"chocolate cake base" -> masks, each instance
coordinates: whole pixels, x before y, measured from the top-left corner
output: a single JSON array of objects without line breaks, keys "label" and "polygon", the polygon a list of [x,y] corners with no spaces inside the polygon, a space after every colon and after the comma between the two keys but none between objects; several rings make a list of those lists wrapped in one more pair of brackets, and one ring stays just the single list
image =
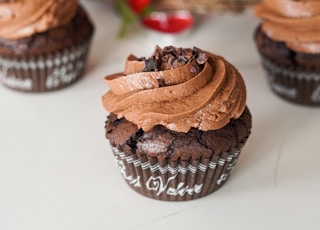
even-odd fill
[{"label": "chocolate cake base", "polygon": [[262,64],[266,72],[266,78],[272,90],[275,94],[288,101],[303,105],[320,106],[320,54],[309,54],[296,52],[290,49],[282,42],[275,41],[270,38],[258,26],[254,36],[255,41],[262,60]]},{"label": "chocolate cake base", "polygon": [[240,118],[236,120],[231,120],[228,125],[218,130],[204,131],[192,128],[188,133],[182,133],[171,131],[162,126],[158,125],[148,132],[145,132],[134,124],[123,118],[118,120],[115,114],[110,114],[106,122],[106,137],[110,143],[117,163],[120,169],[121,174],[130,187],[140,194],[157,200],[176,201],[181,201],[190,200],[205,196],[213,192],[222,186],[227,180],[238,159],[241,150],[251,132],[251,115],[247,107]]},{"label": "chocolate cake base", "polygon": [[0,37],[0,80],[5,86],[19,91],[32,92],[45,92],[60,89],[70,85],[79,79],[82,75],[85,66],[94,29],[93,25],[84,10],[79,6],[78,10],[72,21],[68,24],[60,27],[54,28],[48,31],[36,34],[30,37],[16,40],[6,40]]}]

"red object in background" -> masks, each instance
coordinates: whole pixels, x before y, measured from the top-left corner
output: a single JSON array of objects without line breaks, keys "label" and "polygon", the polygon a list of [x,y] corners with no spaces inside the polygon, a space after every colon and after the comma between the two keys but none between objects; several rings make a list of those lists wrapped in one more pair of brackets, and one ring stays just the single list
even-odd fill
[{"label": "red object in background", "polygon": [[193,16],[190,12],[186,11],[174,11],[172,12],[154,12],[147,16],[141,19],[141,23],[146,27],[160,32],[169,33],[179,33],[189,28],[193,25],[194,20]]},{"label": "red object in background", "polygon": [[150,4],[151,0],[128,0],[128,3],[132,10],[137,14],[139,14]]}]

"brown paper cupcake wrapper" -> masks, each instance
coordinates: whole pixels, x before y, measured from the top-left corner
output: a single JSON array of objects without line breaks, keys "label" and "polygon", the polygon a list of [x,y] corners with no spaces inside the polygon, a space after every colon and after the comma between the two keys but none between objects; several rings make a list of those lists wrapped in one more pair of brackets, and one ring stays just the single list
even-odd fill
[{"label": "brown paper cupcake wrapper", "polygon": [[314,72],[306,72],[299,70],[290,69],[272,62],[265,57],[261,56],[263,66],[267,74],[266,75],[267,80],[271,88],[274,93],[282,98],[292,102],[300,104],[309,105],[320,106],[320,73]]},{"label": "brown paper cupcake wrapper", "polygon": [[223,152],[218,156],[214,155],[209,159],[203,158],[196,160],[191,159],[186,161],[181,160],[175,161],[166,160],[160,161],[155,157],[148,158],[145,156],[140,157],[135,154],[127,154],[118,150],[116,147],[112,147],[116,162],[120,169],[121,174],[130,187],[140,194],[157,200],[176,201],[182,201],[191,200],[205,196],[213,192],[222,186],[227,180],[238,159],[241,149],[245,142],[244,140],[237,148],[233,148],[229,151]]},{"label": "brown paper cupcake wrapper", "polygon": [[90,41],[71,48],[68,48],[52,53],[27,57],[14,57],[0,56],[0,81],[6,86],[16,90],[28,92],[42,92],[51,91],[63,88],[70,85],[80,78],[84,69],[90,45]]}]

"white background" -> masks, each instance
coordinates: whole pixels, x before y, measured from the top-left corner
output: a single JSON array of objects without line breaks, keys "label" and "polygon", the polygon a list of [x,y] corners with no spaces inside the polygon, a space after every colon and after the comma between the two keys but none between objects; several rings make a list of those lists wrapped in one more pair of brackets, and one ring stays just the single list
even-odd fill
[{"label": "white background", "polygon": [[[119,27],[119,21],[111,6],[102,1],[94,0],[83,2],[96,26],[96,31],[85,75],[83,79],[72,86],[56,92],[40,94],[28,94],[16,92],[0,86],[0,230],[47,230],[158,229],[257,229],[261,230],[280,229],[319,229],[320,185],[320,155],[319,147],[320,109],[294,105],[280,99],[271,92],[267,85],[253,41],[253,32],[258,22],[250,10],[244,14],[212,14],[189,34],[175,38],[149,34],[140,29],[121,40],[116,38],[116,33]],[[123,180],[115,163],[110,149],[104,137],[104,123],[107,113],[102,107],[101,97],[108,89],[102,78],[106,75],[123,70],[125,57],[131,52],[139,56],[146,56],[152,53],[156,43],[162,46],[171,44],[183,47],[197,47],[222,55],[237,67],[247,83],[248,99],[247,103],[253,115],[253,128],[252,133],[228,182],[218,191],[208,196],[194,201],[175,203],[156,201],[141,196],[129,188]]]}]

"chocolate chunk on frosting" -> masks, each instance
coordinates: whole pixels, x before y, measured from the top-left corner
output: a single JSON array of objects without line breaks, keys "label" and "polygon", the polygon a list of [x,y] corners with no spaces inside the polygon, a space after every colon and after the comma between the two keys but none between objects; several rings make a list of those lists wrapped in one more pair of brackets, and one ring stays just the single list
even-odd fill
[{"label": "chocolate chunk on frosting", "polygon": [[151,57],[147,59],[143,58],[145,61],[145,66],[142,72],[158,71],[168,69],[172,69],[183,66],[188,63],[196,60],[199,65],[204,64],[208,59],[205,53],[199,49],[195,47],[192,49],[187,48],[187,49],[178,48],[171,46],[164,47],[163,49],[157,46],[154,53]]},{"label": "chocolate chunk on frosting", "polygon": [[244,82],[237,69],[220,56],[204,51],[198,48],[188,49],[178,48],[171,46],[167,46],[162,49],[156,46],[155,52],[148,58],[141,59],[131,55],[127,58],[124,72],[106,76],[105,80],[109,86],[110,90],[103,97],[103,104],[105,109],[110,112],[117,114],[118,118],[124,117],[146,131],[150,130],[157,125],[162,125],[173,131],[182,132],[188,132],[191,127],[197,128],[204,131],[219,129],[228,124],[231,119],[236,119],[241,115],[245,108],[246,100],[246,91]]}]

